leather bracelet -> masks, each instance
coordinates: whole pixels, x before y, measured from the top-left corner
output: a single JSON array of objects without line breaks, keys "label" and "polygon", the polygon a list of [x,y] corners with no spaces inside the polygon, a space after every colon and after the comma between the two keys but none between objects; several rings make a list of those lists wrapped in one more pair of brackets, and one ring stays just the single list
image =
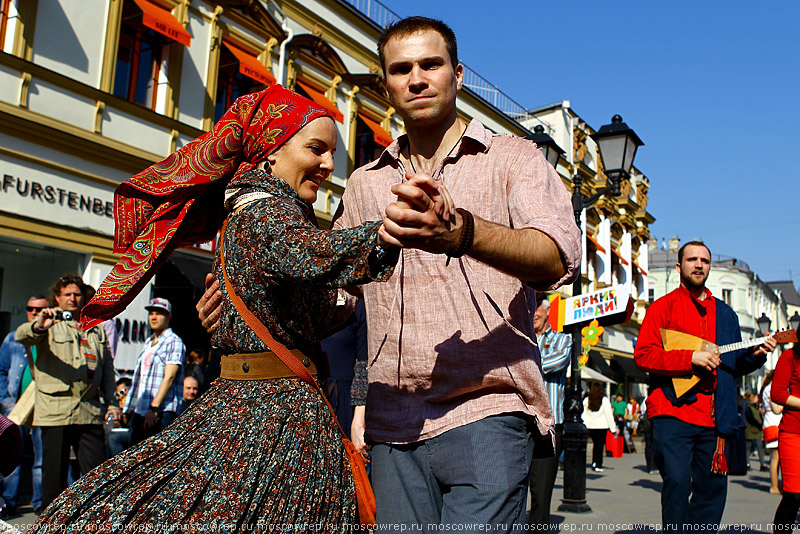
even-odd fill
[{"label": "leather bracelet", "polygon": [[448,258],[446,262],[446,266],[449,265],[450,258],[457,258],[461,257],[469,251],[473,245],[474,235],[474,217],[468,210],[461,208],[457,208],[456,211],[462,216],[462,226],[461,233],[457,246],[451,251],[447,253]]}]

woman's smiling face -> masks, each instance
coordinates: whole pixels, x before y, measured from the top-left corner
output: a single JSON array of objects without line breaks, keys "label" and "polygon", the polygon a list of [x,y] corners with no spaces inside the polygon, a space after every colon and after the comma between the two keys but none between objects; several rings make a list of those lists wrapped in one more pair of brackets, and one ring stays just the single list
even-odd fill
[{"label": "woman's smiling face", "polygon": [[277,150],[268,156],[267,160],[271,166],[271,174],[286,181],[306,202],[313,204],[316,199],[320,184],[330,176],[334,169],[333,156],[336,150],[337,134],[333,119],[326,117],[321,117],[312,121],[300,130]]}]

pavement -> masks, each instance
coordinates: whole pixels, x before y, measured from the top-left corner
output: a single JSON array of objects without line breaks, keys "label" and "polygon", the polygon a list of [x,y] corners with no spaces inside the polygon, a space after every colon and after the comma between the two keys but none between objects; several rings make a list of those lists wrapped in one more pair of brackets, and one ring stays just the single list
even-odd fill
[{"label": "pavement", "polygon": [[[551,530],[568,533],[597,531],[624,534],[652,533],[660,529],[660,506],[661,478],[657,473],[647,474],[645,466],[643,442],[639,441],[637,445],[637,453],[625,454],[620,458],[604,458],[604,472],[595,473],[587,466],[587,503],[591,508],[591,512],[578,514],[557,511],[563,495],[563,471],[559,471],[554,491],[551,514]],[[757,470],[750,470],[746,476],[729,476],[727,501],[721,531],[727,534],[752,533],[772,533],[771,522],[781,495],[769,494],[769,473],[757,471],[758,462],[754,455],[750,461]],[[7,521],[23,533],[28,532],[37,518],[28,504],[18,509],[19,515]],[[591,455],[591,442],[586,453]]]},{"label": "pavement", "polygon": [[[661,477],[657,472],[650,474],[646,471],[643,442],[636,443],[637,453],[625,454],[620,458],[604,458],[604,471],[596,474],[587,466],[587,504],[592,508],[591,512],[578,514],[557,511],[563,496],[563,471],[559,471],[553,495],[551,514],[551,531],[572,532],[595,531],[621,533],[651,533],[661,530],[661,514],[660,499],[662,484]],[[781,495],[769,493],[769,473],[758,471],[759,464],[755,454],[749,461],[755,467],[742,476],[729,476],[726,505],[722,520],[721,533],[772,533],[771,523]],[[587,452],[591,454],[591,442]]]}]

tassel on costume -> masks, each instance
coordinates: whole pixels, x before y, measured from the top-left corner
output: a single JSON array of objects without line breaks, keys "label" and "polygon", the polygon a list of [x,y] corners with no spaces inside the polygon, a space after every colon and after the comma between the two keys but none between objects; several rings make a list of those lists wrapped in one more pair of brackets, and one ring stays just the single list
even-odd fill
[{"label": "tassel on costume", "polygon": [[725,439],[718,436],[716,449],[713,457],[711,471],[714,474],[723,475],[723,476],[728,474],[728,469],[725,452]]}]

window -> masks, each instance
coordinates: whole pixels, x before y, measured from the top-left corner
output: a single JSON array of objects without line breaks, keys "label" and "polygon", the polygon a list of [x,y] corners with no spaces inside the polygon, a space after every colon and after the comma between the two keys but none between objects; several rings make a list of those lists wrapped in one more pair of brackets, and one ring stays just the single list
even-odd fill
[{"label": "window", "polygon": [[730,306],[732,306],[732,298],[733,290],[731,289],[723,289],[722,292],[722,299],[724,303]]},{"label": "window", "polygon": [[653,289],[652,287],[648,289],[648,299],[651,304],[654,300],[654,294],[655,296],[654,287]]},{"label": "window", "polygon": [[12,20],[16,17],[16,10],[12,4],[12,0],[0,0],[0,49],[6,52],[10,52],[13,45],[13,38],[14,24]]},{"label": "window", "polygon": [[375,120],[366,115],[361,111],[359,111],[356,120],[356,140],[354,164],[357,168],[377,159],[384,148],[390,145],[393,141],[391,135]]},{"label": "window", "polygon": [[170,43],[167,38],[159,33],[143,25],[143,12],[133,3],[127,0],[123,7],[113,93],[117,96],[151,109],[156,109],[157,88],[162,69],[162,61],[166,57]]},{"label": "window", "polygon": [[224,45],[220,51],[219,67],[215,107],[214,122],[218,121],[237,98],[243,95],[259,91],[278,82],[266,66],[260,63],[257,57],[238,45],[224,39]]},{"label": "window", "polygon": [[250,77],[243,75],[240,71],[240,62],[227,47],[222,47],[220,53],[220,63],[217,86],[214,117],[214,122],[217,122],[238,97],[264,89],[266,85],[257,82]]},{"label": "window", "polygon": [[361,117],[357,117],[356,133],[355,168],[360,167],[376,159],[380,154],[383,148],[375,140],[375,136],[373,132]]}]

